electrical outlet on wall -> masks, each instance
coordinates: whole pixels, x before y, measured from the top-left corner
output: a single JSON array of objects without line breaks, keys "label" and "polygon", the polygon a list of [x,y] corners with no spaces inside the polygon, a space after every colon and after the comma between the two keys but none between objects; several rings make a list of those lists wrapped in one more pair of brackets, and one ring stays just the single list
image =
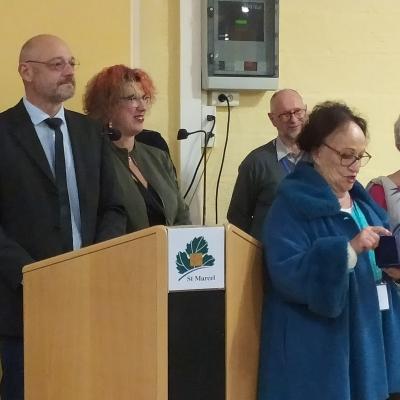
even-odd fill
[{"label": "electrical outlet on wall", "polygon": [[[211,119],[216,117],[216,107],[214,106],[208,106],[202,105],[202,120],[201,124],[202,128],[200,129],[206,130],[204,131],[209,132],[213,125],[213,120]],[[215,144],[215,136],[210,138],[207,144],[207,147],[213,147]],[[202,135],[202,147],[204,147],[205,139],[203,132]],[[216,125],[214,125],[213,133],[216,134]]]},{"label": "electrical outlet on wall", "polygon": [[229,101],[229,105],[233,107],[234,106],[239,106],[239,94],[240,93],[236,92],[212,91],[214,92],[211,92],[211,105],[214,106],[227,106],[227,102],[225,101],[220,101],[219,97],[221,94],[226,96]]}]

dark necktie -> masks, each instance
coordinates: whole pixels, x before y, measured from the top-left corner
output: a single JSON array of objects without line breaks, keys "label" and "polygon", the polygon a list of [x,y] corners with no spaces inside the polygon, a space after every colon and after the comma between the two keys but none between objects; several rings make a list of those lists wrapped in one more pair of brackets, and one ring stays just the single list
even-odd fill
[{"label": "dark necktie", "polygon": [[62,123],[62,119],[58,118],[49,118],[44,121],[55,133],[55,163],[54,167],[56,184],[58,191],[60,218],[59,223],[63,247],[65,251],[69,251],[73,249],[72,230],[70,205],[69,201],[66,174],[65,160],[63,142],[63,136],[60,127]]}]

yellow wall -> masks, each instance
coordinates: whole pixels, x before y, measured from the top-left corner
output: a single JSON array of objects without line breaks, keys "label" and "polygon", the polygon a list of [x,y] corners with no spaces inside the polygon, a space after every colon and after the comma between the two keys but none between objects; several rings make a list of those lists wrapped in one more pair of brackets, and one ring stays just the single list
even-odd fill
[{"label": "yellow wall", "polygon": [[176,137],[179,126],[179,50],[180,43],[179,38],[179,0],[142,0],[140,7],[141,18],[143,22],[140,31],[140,67],[146,70],[152,77],[157,89],[157,98],[146,124],[147,128],[160,131],[169,143],[173,157],[177,164],[178,144]]},{"label": "yellow wall", "polygon": [[[17,72],[17,63],[20,47],[28,38],[39,33],[51,33],[59,36],[67,42],[81,64],[76,74],[77,90],[75,97],[66,103],[67,107],[78,111],[82,111],[81,100],[86,82],[103,67],[119,63],[130,64],[133,45],[131,21],[132,19],[131,0],[116,0],[112,2],[104,0],[71,0],[67,2],[60,0],[42,0],[38,2],[26,0],[15,2],[3,2],[0,17],[1,52],[2,56],[0,87],[0,110],[10,107],[18,101],[24,91]],[[176,133],[178,129],[179,113],[179,0],[142,0],[140,6],[140,15],[141,21],[139,45],[140,49],[139,65],[135,64],[149,72],[155,82],[158,94],[156,102],[149,116],[146,127],[163,132],[170,144],[173,155],[177,154]]]},{"label": "yellow wall", "polygon": [[[24,92],[17,71],[17,63],[20,47],[30,37],[40,33],[51,33],[61,37],[67,42],[81,64],[76,74],[77,90],[75,97],[67,103],[67,107],[79,111],[81,110],[81,100],[84,87],[89,78],[104,66],[116,63],[130,63],[130,0],[119,0],[113,4],[105,0],[89,0],[81,1],[77,0],[61,1],[43,0],[39,1],[21,0],[16,2],[2,2],[0,20],[1,51],[2,55],[0,89],[0,110],[15,104]],[[119,7],[115,7],[115,3],[119,3]]]},{"label": "yellow wall", "polygon": [[[349,105],[356,108],[368,121],[371,139],[369,149],[374,158],[361,172],[359,178],[364,185],[372,177],[388,173],[399,169],[399,152],[394,148],[393,131],[393,124],[400,112],[400,2],[393,0],[380,1],[376,0],[309,0],[300,2],[296,0],[280,0],[280,88],[290,87],[298,89],[303,95],[310,109],[318,102],[329,99],[345,101]],[[271,92],[253,94],[243,93],[240,97],[240,107],[232,109],[231,130],[226,161],[220,191],[220,219],[225,216],[236,177],[238,164],[250,150],[269,140],[276,134],[267,117],[267,107]],[[219,162],[223,144],[226,110],[218,112],[218,132],[217,145],[211,157],[209,171],[213,171]],[[213,202],[214,190],[208,194],[210,213]],[[209,182],[210,186],[217,178],[210,177]]]},{"label": "yellow wall", "polygon": [[[318,102],[327,99],[340,99],[357,108],[369,120],[371,137],[370,150],[374,158],[359,176],[364,184],[373,176],[385,174],[397,169],[399,155],[393,144],[392,124],[400,111],[400,72],[400,2],[396,0],[311,0],[300,2],[296,0],[280,0],[280,87],[296,87],[303,95],[310,109]],[[131,57],[131,13],[129,0],[115,0],[57,1],[43,0],[39,2],[22,0],[17,2],[3,2],[0,20],[0,32],[2,57],[0,87],[0,110],[12,105],[21,97],[22,89],[16,69],[19,48],[26,39],[35,34],[45,32],[57,34],[67,41],[82,64],[77,73],[77,95],[66,106],[77,110],[81,110],[81,98],[85,82],[103,66],[122,62],[129,64]],[[140,65],[152,75],[158,90],[158,98],[145,126],[161,131],[169,142],[176,162],[177,149],[176,134],[179,124],[179,0],[141,0]],[[275,132],[267,118],[267,104],[272,92],[241,92],[240,107],[232,109],[230,140],[221,181],[219,222],[224,221],[239,163],[249,151],[274,137]],[[220,109],[217,114],[217,143],[211,154],[208,172],[208,223],[213,222],[215,184],[225,136],[226,109]]]}]

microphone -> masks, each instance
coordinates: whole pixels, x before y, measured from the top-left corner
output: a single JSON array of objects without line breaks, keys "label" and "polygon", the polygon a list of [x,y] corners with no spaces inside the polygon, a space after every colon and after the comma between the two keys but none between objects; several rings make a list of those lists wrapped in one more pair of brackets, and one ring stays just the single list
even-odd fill
[{"label": "microphone", "polygon": [[199,160],[190,183],[183,197],[185,200],[194,183],[198,171],[202,161],[204,160],[203,175],[203,215],[202,222],[205,226],[206,208],[206,179],[207,175],[206,171],[207,161],[206,155],[207,151],[207,146],[210,139],[215,136],[213,132],[215,125],[215,116],[211,115],[207,115],[207,121],[213,121],[211,129],[207,132],[204,130],[198,130],[189,132],[185,129],[179,129],[178,131],[177,140],[181,140],[185,139],[190,135],[198,133],[204,133],[204,146],[200,160]]},{"label": "microphone", "polygon": [[205,134],[205,137],[208,144],[209,139],[210,139],[214,136],[213,132],[207,132],[203,130],[198,130],[190,132],[189,132],[185,129],[179,129],[178,132],[177,136],[177,140],[181,140],[185,139],[189,136],[196,133],[200,133],[200,132]]},{"label": "microphone", "polygon": [[109,126],[105,126],[102,133],[107,136],[108,136],[111,141],[116,141],[120,139],[122,135],[120,131],[116,129]]},{"label": "microphone", "polygon": [[179,129],[178,131],[177,140],[181,140],[185,139],[189,136],[189,132],[185,129]]}]

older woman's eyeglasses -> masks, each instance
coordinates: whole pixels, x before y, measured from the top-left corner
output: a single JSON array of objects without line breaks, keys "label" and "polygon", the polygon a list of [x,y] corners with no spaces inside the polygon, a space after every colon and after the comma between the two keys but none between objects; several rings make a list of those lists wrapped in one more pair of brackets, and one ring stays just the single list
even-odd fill
[{"label": "older woman's eyeglasses", "polygon": [[148,95],[144,95],[141,97],[139,97],[135,95],[131,95],[123,97],[122,97],[119,99],[126,101],[127,103],[132,105],[136,107],[141,103],[148,105],[151,103],[151,97]]},{"label": "older woman's eyeglasses", "polygon": [[67,65],[71,66],[74,70],[78,65],[79,67],[79,62],[74,58],[72,58],[68,60],[66,60],[60,57],[59,57],[46,61],[28,60],[24,62],[27,63],[33,63],[40,64],[44,65],[51,70],[60,72],[64,70]]},{"label": "older woman's eyeglasses", "polygon": [[326,144],[327,143],[321,143],[325,146],[334,152],[340,157],[340,161],[342,166],[349,167],[359,161],[361,167],[365,166],[369,161],[372,157],[368,152],[364,152],[361,156],[357,156],[350,152],[341,152]]}]

